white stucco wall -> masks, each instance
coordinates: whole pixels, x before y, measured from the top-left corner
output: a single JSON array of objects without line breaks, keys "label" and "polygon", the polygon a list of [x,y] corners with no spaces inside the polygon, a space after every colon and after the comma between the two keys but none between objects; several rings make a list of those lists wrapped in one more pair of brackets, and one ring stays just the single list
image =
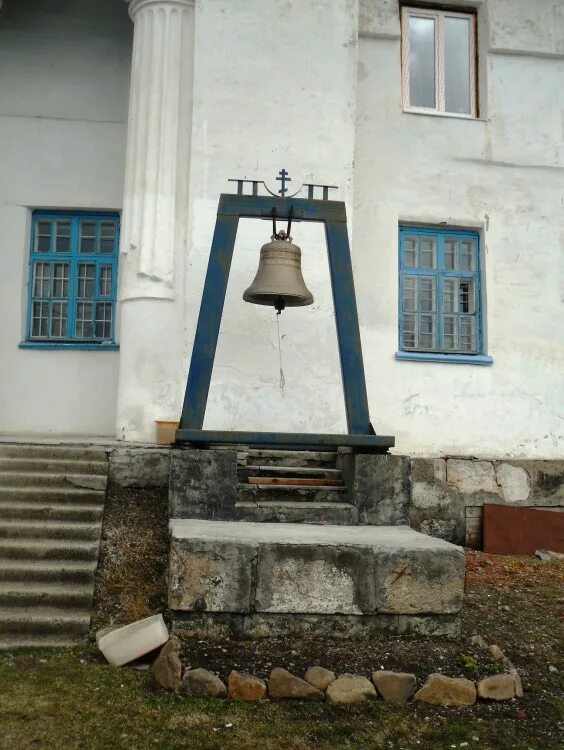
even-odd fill
[{"label": "white stucco wall", "polygon": [[[400,94],[400,53],[399,20],[385,0],[364,2],[366,29],[371,35],[360,38],[358,105],[355,162],[355,269],[372,419],[378,432],[396,434],[398,452],[414,454],[452,454],[562,457],[564,450],[564,267],[562,98],[564,21],[560,2],[488,1],[489,23],[488,55],[479,62],[487,71],[487,121],[402,113]],[[475,227],[482,231],[486,311],[486,351],[495,359],[492,367],[394,360],[397,343],[397,225],[402,221]],[[385,18],[385,38],[378,35],[377,19]]]},{"label": "white stucco wall", "polygon": [[[559,0],[450,0],[478,8],[480,119],[472,120],[403,113],[401,106],[399,4],[394,0],[196,0],[193,111],[189,198],[184,202],[189,231],[187,258],[175,258],[175,268],[185,267],[185,328],[162,325],[158,317],[138,321],[147,359],[128,358],[141,373],[152,369],[157,340],[184,357],[153,364],[163,387],[138,407],[148,417],[117,433],[136,440],[153,440],[152,418],[173,418],[179,413],[220,193],[234,190],[229,177],[265,178],[274,190],[277,171],[284,166],[293,178],[290,189],[310,180],[337,184],[347,207],[371,415],[378,433],[395,434],[399,453],[542,457],[561,457],[564,451],[564,267],[562,93],[564,74],[564,9]],[[132,25],[122,0],[6,0],[0,19],[0,248],[5,273],[0,276],[0,431],[114,434],[118,352],[51,352],[18,350],[24,329],[30,208],[121,208]],[[294,224],[292,234],[302,248],[304,277],[316,299],[311,307],[286,310],[280,318],[286,387],[280,392],[275,312],[244,303],[241,296],[256,272],[260,246],[270,238],[270,222],[240,222],[205,423],[208,428],[312,431],[346,431],[324,236],[320,225]],[[474,227],[481,232],[487,351],[494,359],[493,367],[397,361],[397,226],[402,221]]]},{"label": "white stucco wall", "polygon": [[24,336],[29,252],[29,227],[32,208],[120,209],[122,200],[125,133],[132,31],[125,4],[114,0],[27,0],[23,2],[7,0],[0,15],[0,255],[2,262],[0,288],[0,433],[17,433],[114,435],[115,426],[115,398],[119,353],[90,351],[30,351],[17,348]]},{"label": "white stucco wall", "polygon": [[[319,0],[315,2],[267,0],[207,0],[197,3],[193,131],[191,173],[191,233],[187,272],[187,359],[190,354],[220,193],[235,190],[226,178],[239,177],[266,179],[273,191],[279,188],[274,176],[284,166],[295,180],[288,186],[297,190],[301,182],[310,180],[340,185],[339,195],[352,208],[352,189],[356,90],[357,10],[356,0]],[[230,278],[204,427],[231,429],[271,429],[303,431],[346,430],[323,230],[319,225],[294,224],[291,231],[296,243],[302,247],[304,275],[315,297],[314,306],[284,311],[280,319],[286,384],[284,395],[280,392],[275,310],[244,303],[241,295],[256,273],[261,245],[269,240],[272,229],[270,222],[241,221]]]}]

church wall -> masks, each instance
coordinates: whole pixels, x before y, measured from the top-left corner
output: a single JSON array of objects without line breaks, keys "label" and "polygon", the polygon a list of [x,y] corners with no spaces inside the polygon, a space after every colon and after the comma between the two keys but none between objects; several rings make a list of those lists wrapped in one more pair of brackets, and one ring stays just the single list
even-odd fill
[{"label": "church wall", "polygon": [[[363,8],[358,71],[358,102],[355,163],[355,272],[372,420],[378,432],[396,435],[397,450],[412,455],[457,455],[561,458],[564,439],[562,403],[564,363],[564,262],[563,258],[561,101],[564,72],[564,20],[559,3],[494,0],[479,5],[481,115],[477,120],[404,113],[401,106],[399,17],[385,1],[366,0]],[[398,222],[441,224],[476,228],[481,232],[486,352],[494,358],[491,366],[398,361],[393,357],[398,347]],[[384,20],[383,33],[379,33],[378,19]]]},{"label": "church wall", "polygon": [[14,433],[114,435],[115,427],[115,402],[119,351],[27,350],[17,348],[25,334],[31,212],[33,208],[119,210],[122,202],[124,157],[132,30],[125,3],[108,0],[53,0],[28,0],[24,3],[7,0],[0,14],[0,253],[3,262],[0,277],[0,432]]}]

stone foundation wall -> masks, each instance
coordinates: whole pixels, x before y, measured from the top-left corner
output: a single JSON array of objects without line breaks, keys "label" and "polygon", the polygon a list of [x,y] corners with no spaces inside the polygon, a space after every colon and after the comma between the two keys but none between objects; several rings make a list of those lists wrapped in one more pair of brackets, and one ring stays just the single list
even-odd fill
[{"label": "stone foundation wall", "polygon": [[411,459],[411,494],[409,520],[412,527],[424,533],[457,543],[479,548],[481,544],[481,522],[483,505],[489,503],[505,503],[518,506],[547,507],[564,507],[564,461],[509,461],[457,458],[448,458],[420,459]]},{"label": "stone foundation wall", "polygon": [[[352,501],[359,509],[359,523],[363,525],[399,525],[407,523],[421,532],[459,544],[480,548],[482,508],[485,503],[506,503],[520,506],[545,507],[564,507],[564,460],[491,460],[455,457],[433,458],[414,458],[392,455],[356,455],[343,450],[338,456],[338,465],[348,486]],[[180,472],[180,464],[171,461],[171,449],[166,447],[121,446],[108,449],[110,482],[123,487],[167,487],[170,479],[177,490],[170,502],[171,516],[202,518],[231,518],[236,478],[236,452],[232,450],[174,450],[174,456],[184,455]],[[201,490],[206,485],[207,502],[203,502]],[[189,471],[189,482],[184,478]]]}]

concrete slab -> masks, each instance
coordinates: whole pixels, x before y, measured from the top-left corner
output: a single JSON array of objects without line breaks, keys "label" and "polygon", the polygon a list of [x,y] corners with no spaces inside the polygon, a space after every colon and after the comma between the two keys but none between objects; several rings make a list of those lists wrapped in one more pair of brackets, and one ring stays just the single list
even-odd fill
[{"label": "concrete slab", "polygon": [[462,549],[443,540],[427,536],[404,526],[361,526],[357,527],[172,519],[170,526],[172,539],[171,543],[169,605],[174,610],[186,612],[212,612],[276,615],[405,615],[423,617],[431,615],[457,615],[461,608],[464,582],[464,554]]}]

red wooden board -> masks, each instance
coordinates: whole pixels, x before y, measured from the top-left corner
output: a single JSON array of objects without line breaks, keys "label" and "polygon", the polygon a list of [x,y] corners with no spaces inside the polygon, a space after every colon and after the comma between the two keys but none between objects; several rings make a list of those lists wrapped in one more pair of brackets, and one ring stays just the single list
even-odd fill
[{"label": "red wooden board", "polygon": [[491,553],[533,555],[538,548],[558,552],[564,552],[564,512],[560,508],[544,509],[493,504],[485,504],[484,508],[483,525],[484,551]]}]

